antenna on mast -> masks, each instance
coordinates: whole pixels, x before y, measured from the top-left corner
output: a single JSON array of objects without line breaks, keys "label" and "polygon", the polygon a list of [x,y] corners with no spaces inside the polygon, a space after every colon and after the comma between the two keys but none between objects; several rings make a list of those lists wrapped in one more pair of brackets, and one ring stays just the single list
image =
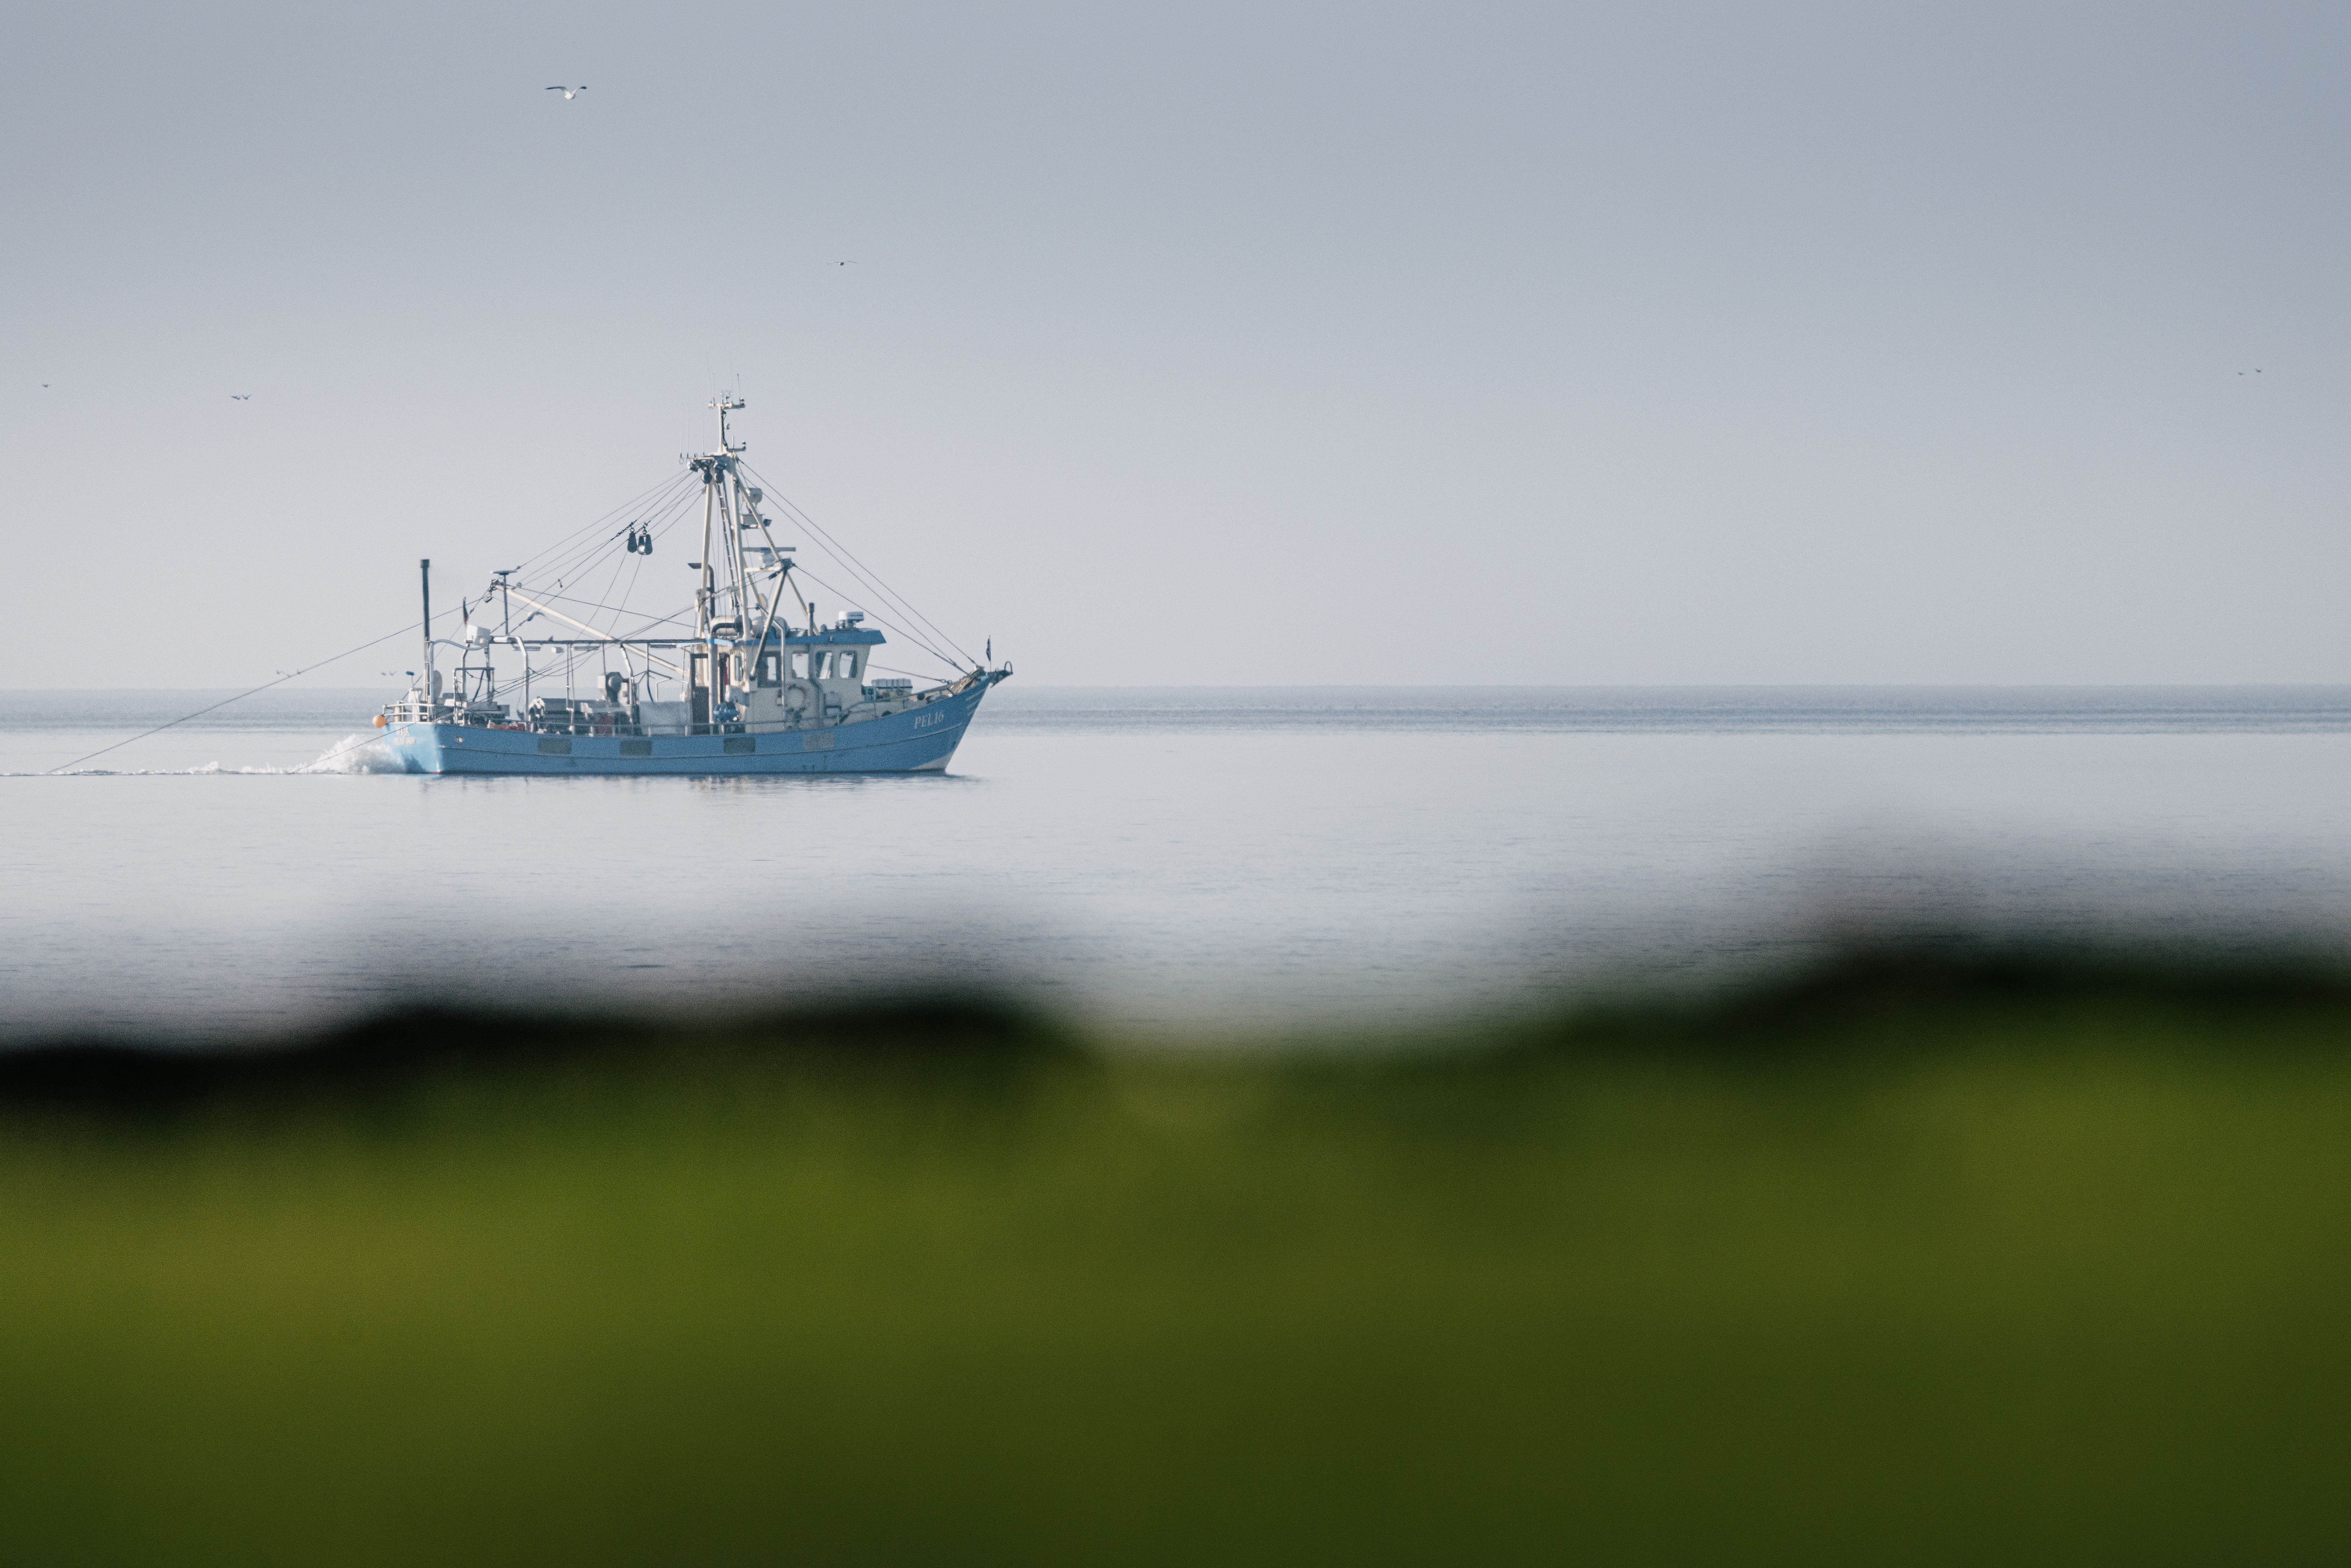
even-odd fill
[{"label": "antenna on mast", "polygon": [[726,417],[730,412],[741,410],[747,406],[739,392],[721,392],[716,395],[708,406],[718,411],[719,431],[719,451],[723,454],[740,454],[747,449],[747,444],[729,444]]}]

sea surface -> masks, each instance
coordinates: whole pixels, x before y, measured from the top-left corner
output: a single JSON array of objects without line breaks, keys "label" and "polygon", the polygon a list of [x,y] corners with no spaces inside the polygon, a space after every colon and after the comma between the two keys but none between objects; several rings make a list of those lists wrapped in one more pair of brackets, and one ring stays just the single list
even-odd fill
[{"label": "sea surface", "polygon": [[978,986],[1013,988],[1099,1027],[1144,1039],[1298,1034],[1458,1017],[1635,984],[1750,972],[1852,935],[2296,941],[2351,949],[2351,687],[2037,688],[1039,688],[1012,682],[992,694],[947,776],[746,780],[430,779],[374,772],[367,720],[389,692],[278,689],[121,745],[226,693],[0,692],[0,1040],[101,1032],[190,1042],[234,1031],[281,1031],[419,998],[651,1005]]}]

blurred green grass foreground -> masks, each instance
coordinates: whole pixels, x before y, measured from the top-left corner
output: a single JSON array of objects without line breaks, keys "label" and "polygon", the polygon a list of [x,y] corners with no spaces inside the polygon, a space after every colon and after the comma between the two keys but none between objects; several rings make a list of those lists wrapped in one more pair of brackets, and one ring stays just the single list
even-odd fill
[{"label": "blurred green grass foreground", "polygon": [[1708,1002],[1624,1007],[1351,1050],[1103,1050],[1012,1009],[933,1002],[667,1029],[624,1020],[414,1013],[290,1051],[196,1058],[66,1047],[0,1058],[0,1562],[39,1563],[2179,1562],[2340,1560],[2351,1509],[2351,982],[2315,968],[1876,956]]}]

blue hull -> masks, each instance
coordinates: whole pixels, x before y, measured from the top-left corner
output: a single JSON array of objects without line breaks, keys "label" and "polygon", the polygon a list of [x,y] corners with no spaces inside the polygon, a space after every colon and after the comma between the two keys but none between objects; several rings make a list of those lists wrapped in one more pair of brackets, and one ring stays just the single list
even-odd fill
[{"label": "blue hull", "polygon": [[987,687],[979,685],[900,714],[827,728],[738,736],[650,737],[548,736],[528,731],[412,722],[392,725],[385,732],[386,749],[404,772],[424,774],[595,776],[746,776],[944,771],[958,746]]}]

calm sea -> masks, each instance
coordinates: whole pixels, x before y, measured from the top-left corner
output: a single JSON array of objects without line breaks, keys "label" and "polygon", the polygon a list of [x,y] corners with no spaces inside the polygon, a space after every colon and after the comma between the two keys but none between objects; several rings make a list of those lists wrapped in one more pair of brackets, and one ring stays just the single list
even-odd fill
[{"label": "calm sea", "polygon": [[229,1030],[287,1028],[419,996],[730,1003],[767,993],[1014,985],[1081,1018],[1139,1034],[1301,1030],[1477,1010],[1639,977],[1714,971],[1798,954],[1835,932],[2022,931],[2344,941],[2351,930],[2351,688],[1036,688],[1011,683],[992,695],[947,777],[759,780],[429,779],[370,773],[364,724],[385,692],[271,692],[58,774],[47,771],[211,699],[193,693],[1,693],[0,1039],[75,1029],[192,1039]]}]

